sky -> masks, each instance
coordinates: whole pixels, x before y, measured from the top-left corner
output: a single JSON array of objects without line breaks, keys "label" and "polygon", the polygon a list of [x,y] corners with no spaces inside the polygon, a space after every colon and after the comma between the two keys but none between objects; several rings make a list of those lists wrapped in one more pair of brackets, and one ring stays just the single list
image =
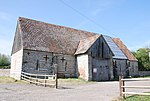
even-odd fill
[{"label": "sky", "polygon": [[150,0],[0,0],[0,53],[4,54],[11,55],[12,46],[16,29],[16,28],[18,17],[23,17],[45,22],[53,24],[65,26],[73,28],[92,32],[100,34],[108,35],[112,37],[119,37],[124,43],[131,51],[135,51],[140,48],[150,46]]}]

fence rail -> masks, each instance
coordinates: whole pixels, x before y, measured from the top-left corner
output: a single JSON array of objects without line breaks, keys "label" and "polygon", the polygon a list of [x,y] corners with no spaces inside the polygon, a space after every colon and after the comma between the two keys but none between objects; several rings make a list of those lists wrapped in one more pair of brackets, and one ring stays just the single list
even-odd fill
[{"label": "fence rail", "polygon": [[34,74],[23,72],[21,74],[21,79],[31,83],[33,83],[37,85],[44,85],[45,87],[48,86],[55,86],[55,88],[57,88],[58,82],[57,78],[57,74],[51,75],[46,75],[38,74]]},{"label": "fence rail", "polygon": [[150,81],[150,78],[134,78],[128,79],[124,79],[123,76],[119,76],[119,80],[120,92],[120,96],[124,98],[126,98],[124,97],[128,94],[129,95],[150,95],[150,93],[144,93],[132,92],[128,92],[124,91],[127,89],[125,88],[131,88],[144,89],[150,89],[150,86],[141,86],[143,85],[139,86],[127,86],[125,85],[125,81]]}]

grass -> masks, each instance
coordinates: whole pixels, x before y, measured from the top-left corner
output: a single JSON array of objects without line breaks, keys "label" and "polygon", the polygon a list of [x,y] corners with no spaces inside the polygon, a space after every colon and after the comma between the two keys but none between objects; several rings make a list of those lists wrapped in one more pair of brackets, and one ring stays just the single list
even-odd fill
[{"label": "grass", "polygon": [[27,83],[27,82],[20,80],[15,80],[15,79],[8,76],[0,76],[0,84],[4,84],[13,83]]},{"label": "grass", "polygon": [[10,69],[10,66],[0,66],[0,69]]},{"label": "grass", "polygon": [[[86,84],[95,83],[93,82],[86,81],[80,78],[66,78],[64,79],[58,79],[58,83],[60,84],[64,84],[67,85],[65,84],[70,85],[77,85]],[[0,76],[0,84],[4,84],[13,83],[28,83],[26,81],[20,80],[15,80],[15,79],[8,76]]]},{"label": "grass", "polygon": [[119,97],[117,99],[111,100],[114,101],[150,101],[150,96],[138,95],[131,95],[133,96],[129,96],[124,99]]},{"label": "grass", "polygon": [[73,85],[71,84],[75,85],[88,84],[93,83],[95,82],[92,82],[86,81],[80,78],[67,78],[63,79],[58,79],[58,83],[63,84],[70,84]]},{"label": "grass", "polygon": [[123,100],[121,101],[150,101],[150,96],[146,96],[136,95],[132,95],[134,96],[130,96]]},{"label": "grass", "polygon": [[150,76],[140,76],[142,77],[137,77],[140,78],[150,78]]}]

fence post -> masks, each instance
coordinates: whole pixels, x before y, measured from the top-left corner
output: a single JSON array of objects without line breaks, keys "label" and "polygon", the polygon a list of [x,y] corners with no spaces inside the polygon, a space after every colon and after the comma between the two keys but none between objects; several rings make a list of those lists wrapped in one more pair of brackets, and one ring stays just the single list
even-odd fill
[{"label": "fence post", "polygon": [[57,90],[58,86],[58,69],[57,64],[54,65],[55,71],[55,87]]},{"label": "fence post", "polygon": [[36,86],[38,84],[38,80],[37,75],[36,73]]},{"label": "fence post", "polygon": [[46,86],[46,74],[45,76],[45,88]]},{"label": "fence post", "polygon": [[30,78],[29,79],[31,85],[31,75],[29,75]]},{"label": "fence post", "polygon": [[120,91],[120,96],[124,98],[125,98],[124,94],[122,93],[125,92],[125,88],[121,86],[125,86],[125,82],[122,80],[120,80],[124,78],[122,77],[124,76],[120,75],[119,78]]},{"label": "fence post", "polygon": [[58,87],[58,83],[57,72],[55,75],[55,86],[57,90]]}]

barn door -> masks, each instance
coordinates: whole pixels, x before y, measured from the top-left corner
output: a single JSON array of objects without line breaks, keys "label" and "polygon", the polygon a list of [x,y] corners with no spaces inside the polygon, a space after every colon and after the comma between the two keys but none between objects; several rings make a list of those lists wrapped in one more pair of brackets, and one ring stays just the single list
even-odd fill
[{"label": "barn door", "polygon": [[99,65],[97,76],[97,80],[100,81],[109,80],[109,67],[106,65],[101,65],[100,67]]},{"label": "barn door", "polygon": [[107,63],[107,60],[94,60],[93,63],[92,68],[93,66],[93,74],[92,77],[93,75],[93,80],[96,81],[109,80],[109,67]]}]

